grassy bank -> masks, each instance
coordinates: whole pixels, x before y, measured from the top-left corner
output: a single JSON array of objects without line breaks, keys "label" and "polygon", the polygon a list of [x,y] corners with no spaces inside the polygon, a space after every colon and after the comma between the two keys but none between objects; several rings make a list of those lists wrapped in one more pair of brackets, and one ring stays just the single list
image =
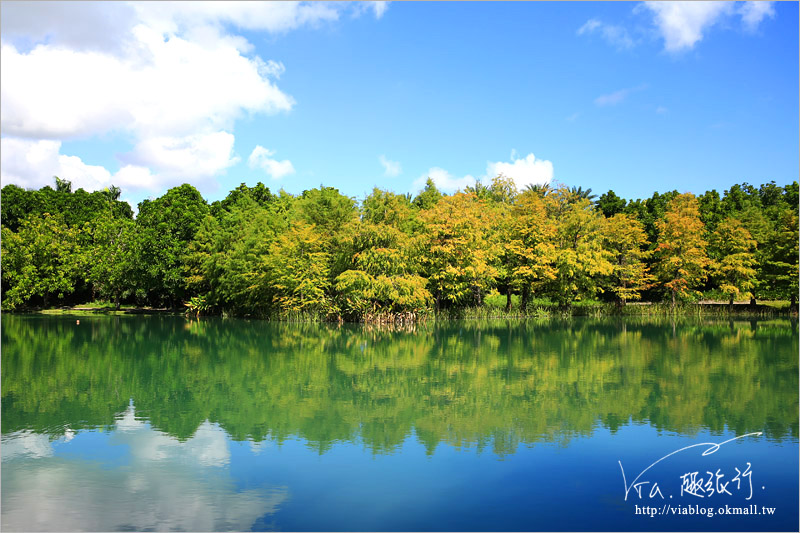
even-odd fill
[{"label": "grassy bank", "polygon": [[[521,308],[518,296],[512,296],[512,309],[506,310],[506,296],[496,294],[485,297],[484,306],[443,309],[438,312],[431,311],[423,314],[406,313],[397,315],[386,313],[364,316],[359,322],[379,324],[397,323],[401,324],[435,320],[494,319],[545,319],[553,317],[586,316],[594,317],[617,316],[725,316],[748,317],[798,316],[798,305],[792,309],[789,300],[760,301],[754,307],[747,302],[735,302],[731,309],[728,303],[714,302],[683,303],[672,307],[669,303],[635,302],[624,306],[593,300],[579,301],[566,308],[544,298],[532,299],[526,309]],[[118,311],[112,302],[91,302],[80,306],[41,309],[27,309],[19,311],[56,315],[83,315],[166,314],[185,314],[183,309],[154,308],[123,305]],[[343,317],[304,312],[290,314],[247,317],[274,321],[291,322],[347,322]],[[240,316],[235,313],[223,312],[221,316]]]}]

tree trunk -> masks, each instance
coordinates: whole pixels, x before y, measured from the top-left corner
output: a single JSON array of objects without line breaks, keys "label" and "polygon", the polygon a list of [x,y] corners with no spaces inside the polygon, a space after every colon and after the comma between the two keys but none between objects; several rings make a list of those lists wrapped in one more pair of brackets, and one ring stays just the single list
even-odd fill
[{"label": "tree trunk", "polygon": [[794,293],[791,295],[790,304],[793,309],[797,304],[797,294]]},{"label": "tree trunk", "polygon": [[731,295],[729,301],[729,314],[732,313],[734,302],[734,297],[735,296]]},{"label": "tree trunk", "polygon": [[506,297],[507,295],[506,308],[506,312],[510,312],[512,307],[512,291],[510,287],[508,287]]},{"label": "tree trunk", "polygon": [[756,307],[756,300],[755,295],[752,295],[749,303],[750,307]]},{"label": "tree trunk", "polygon": [[529,291],[528,287],[523,287],[522,291],[521,300],[521,307],[523,311],[527,311],[528,304],[529,300]]},{"label": "tree trunk", "polygon": [[473,294],[473,298],[474,304],[478,307],[482,306],[482,296],[480,287],[476,285],[475,284],[472,288]]},{"label": "tree trunk", "polygon": [[674,288],[672,291],[672,310],[674,311],[676,303],[676,297],[675,299],[676,294]]},{"label": "tree trunk", "polygon": [[119,294],[116,294],[115,297],[114,302],[115,306],[115,310],[119,311],[120,309],[120,298]]}]

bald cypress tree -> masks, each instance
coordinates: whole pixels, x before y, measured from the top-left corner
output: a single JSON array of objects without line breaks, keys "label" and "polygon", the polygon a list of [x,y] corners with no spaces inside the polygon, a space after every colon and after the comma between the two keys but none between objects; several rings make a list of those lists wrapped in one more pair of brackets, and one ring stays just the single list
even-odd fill
[{"label": "bald cypress tree", "polygon": [[671,297],[673,309],[678,298],[684,298],[697,293],[696,288],[707,279],[706,267],[710,264],[706,251],[707,243],[704,237],[704,225],[700,218],[699,204],[694,194],[686,193],[677,196],[669,202],[664,217],[657,221],[658,240],[655,270],[658,281]]}]

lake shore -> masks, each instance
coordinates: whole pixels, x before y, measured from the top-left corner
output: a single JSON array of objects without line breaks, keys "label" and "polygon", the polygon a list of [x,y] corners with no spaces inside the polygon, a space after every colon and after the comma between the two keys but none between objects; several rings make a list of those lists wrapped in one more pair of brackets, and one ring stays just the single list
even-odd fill
[{"label": "lake shore", "polygon": [[[714,300],[702,300],[695,303],[679,304],[673,308],[670,304],[657,302],[629,302],[624,307],[611,303],[579,302],[568,308],[562,308],[554,304],[539,304],[531,306],[525,313],[518,308],[507,310],[503,307],[488,305],[481,307],[450,309],[416,315],[412,321],[432,321],[475,319],[544,319],[552,317],[585,316],[601,317],[608,316],[726,316],[746,317],[798,316],[798,304],[792,308],[790,302],[783,300],[770,301],[765,300],[752,306],[749,301],[739,301],[730,306],[729,302]],[[15,313],[86,315],[101,314],[106,315],[191,314],[180,308],[162,308],[127,306],[116,309],[112,306],[92,306],[78,305],[47,308],[33,308],[15,311]],[[337,316],[320,316],[309,314],[285,316],[277,315],[241,315],[234,312],[224,311],[220,313],[206,313],[199,316],[224,316],[251,318],[282,322],[327,322],[384,323],[408,322],[407,313],[401,317],[388,314],[377,315],[373,319],[350,321]]]}]

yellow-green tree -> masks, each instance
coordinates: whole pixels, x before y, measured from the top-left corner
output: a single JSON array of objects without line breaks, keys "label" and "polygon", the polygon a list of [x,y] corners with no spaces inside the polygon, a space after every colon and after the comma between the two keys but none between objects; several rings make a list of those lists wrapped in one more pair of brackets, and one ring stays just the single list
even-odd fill
[{"label": "yellow-green tree", "polygon": [[649,287],[652,279],[645,261],[652,253],[642,248],[647,245],[647,237],[642,223],[632,216],[620,212],[604,220],[603,229],[604,246],[611,254],[612,271],[609,277],[608,289],[618,297],[620,304],[624,306],[627,300],[640,300],[641,292]]},{"label": "yellow-green tree", "polygon": [[578,198],[568,189],[563,186],[546,197],[549,212],[553,214],[556,223],[554,262],[554,278],[550,284],[550,295],[563,307],[569,307],[574,301],[593,296],[602,289],[599,283],[600,277],[611,274],[612,270],[609,252],[603,248],[602,231],[602,214],[592,206],[591,200],[587,198]]},{"label": "yellow-green tree", "polygon": [[330,293],[330,254],[325,250],[326,240],[314,227],[301,221],[295,221],[290,229],[278,237],[270,248],[269,253],[265,258],[266,266],[254,280],[253,290],[265,285],[273,291],[273,301],[283,313],[306,312],[317,313],[323,315],[333,311]]},{"label": "yellow-green tree", "polygon": [[341,312],[349,319],[368,320],[370,315],[380,315],[386,313],[420,312],[426,309],[431,301],[431,293],[425,288],[426,280],[418,275],[419,265],[418,256],[413,249],[414,239],[390,223],[371,223],[367,217],[390,221],[392,209],[379,209],[371,212],[355,228],[347,245],[352,254],[350,267],[335,278],[335,287]]},{"label": "yellow-green tree", "polygon": [[421,261],[429,282],[429,288],[434,296],[439,309],[442,300],[454,304],[481,304],[483,295],[491,286],[496,274],[496,269],[493,264],[495,251],[486,237],[488,227],[491,223],[489,210],[485,201],[478,200],[474,194],[460,192],[450,196],[443,196],[432,208],[421,211],[420,218],[423,223],[422,244],[427,251],[422,254]]},{"label": "yellow-green tree", "polygon": [[669,203],[664,217],[656,223],[659,238],[656,253],[657,259],[655,269],[657,278],[662,287],[670,293],[673,309],[678,298],[684,298],[697,293],[696,288],[707,279],[706,269],[710,263],[707,254],[707,243],[704,237],[704,225],[700,218],[698,201],[692,193],[685,193],[677,196]]},{"label": "yellow-green tree", "polygon": [[[500,244],[501,256],[508,273],[508,281],[510,288],[521,293],[523,309],[527,304],[529,295],[537,290],[544,282],[555,280],[555,270],[553,265],[555,258],[555,226],[548,216],[542,196],[528,190],[519,195],[508,216]],[[507,310],[511,305],[510,290],[508,291]]]}]

